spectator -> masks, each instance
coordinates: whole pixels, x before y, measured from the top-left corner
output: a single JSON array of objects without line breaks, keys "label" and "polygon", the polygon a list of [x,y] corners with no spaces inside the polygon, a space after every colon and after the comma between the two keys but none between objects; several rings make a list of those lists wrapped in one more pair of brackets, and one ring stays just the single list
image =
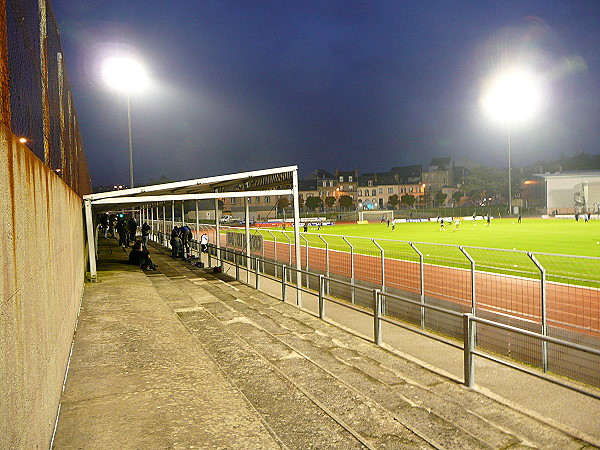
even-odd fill
[{"label": "spectator", "polygon": [[132,215],[130,219],[128,220],[127,224],[129,231],[130,235],[129,236],[130,242],[134,242],[136,237],[137,228],[138,226],[136,221],[133,215]]},{"label": "spectator", "polygon": [[201,250],[203,253],[207,253],[208,251],[208,249],[209,239],[207,234],[202,234],[200,241],[201,246]]},{"label": "spectator", "polygon": [[129,263],[137,265],[144,270],[155,270],[157,267],[152,261],[149,256],[149,252],[143,244],[141,240],[136,240],[134,244],[132,250],[129,255]]},{"label": "spectator", "polygon": [[142,240],[144,247],[147,247],[148,242],[149,238],[149,234],[151,227],[146,223],[148,222],[144,222],[142,225],[141,229],[142,235]]},{"label": "spectator", "polygon": [[191,251],[190,246],[192,235],[191,229],[186,225],[182,225],[179,230],[180,230],[181,246],[181,250],[184,259],[188,259],[190,255]]},{"label": "spectator", "polygon": [[174,227],[171,234],[170,244],[172,249],[172,258],[176,258],[180,254],[182,242],[180,236],[179,229],[176,227]]}]

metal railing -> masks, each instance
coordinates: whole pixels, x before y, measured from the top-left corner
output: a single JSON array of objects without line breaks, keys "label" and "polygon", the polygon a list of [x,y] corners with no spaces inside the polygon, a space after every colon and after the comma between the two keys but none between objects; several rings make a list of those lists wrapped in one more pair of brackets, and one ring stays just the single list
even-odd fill
[{"label": "metal railing", "polygon": [[[509,359],[499,357],[480,349],[478,343],[476,323],[535,339],[541,343],[552,344],[577,351],[594,357],[596,366],[600,360],[600,349],[549,336],[475,316],[471,313],[465,313],[382,292],[378,287],[372,289],[311,272],[255,257],[245,255],[241,251],[224,248],[217,249],[212,245],[208,254],[210,266],[212,257],[218,265],[228,264],[235,267],[235,279],[244,282],[241,272],[245,271],[255,277],[252,284],[246,280],[247,284],[259,289],[261,276],[281,284],[280,297],[283,302],[288,300],[287,290],[291,288],[317,297],[319,318],[326,319],[326,302],[330,302],[372,317],[373,325],[373,342],[379,346],[383,341],[382,330],[383,322],[417,333],[463,351],[464,357],[463,366],[464,384],[469,387],[474,387],[475,373],[474,357],[478,356],[546,380],[592,397],[600,399],[600,394],[576,385],[548,375],[543,372]],[[385,314],[383,306],[390,300],[420,309],[424,316],[426,311],[443,315],[459,324],[460,334],[453,339],[430,333],[415,326]],[[347,300],[326,295],[326,283],[334,283],[349,289],[360,291],[368,295],[371,301],[368,306],[358,306]],[[318,288],[314,290],[294,283],[292,273],[298,273],[305,277],[315,277]],[[267,265],[280,268],[281,277],[277,277],[264,270]]]},{"label": "metal railing", "polygon": [[[328,300],[373,311],[373,288],[380,291],[382,320],[395,320],[414,329],[459,340],[463,339],[461,316],[466,313],[525,331],[591,348],[600,347],[599,319],[600,289],[584,285],[583,280],[598,277],[600,270],[590,277],[584,275],[594,271],[600,259],[592,258],[397,241],[392,241],[308,233],[301,235],[301,292],[318,292],[322,288]],[[497,328],[485,327],[478,335],[478,347],[510,359],[596,386],[600,385],[597,358],[568,347],[559,351],[544,340],[534,342],[528,335]],[[250,239],[262,239],[262,247],[248,252],[250,258],[258,258],[261,276],[256,275],[255,285],[259,287],[261,277],[268,276],[280,280],[297,276],[293,239],[281,231],[251,229]],[[243,234],[239,239],[226,239],[221,235],[221,251],[238,253],[247,258],[244,229],[221,227],[223,232]],[[206,232],[215,243],[215,226],[199,224],[195,237]],[[565,266],[560,270],[571,273],[557,281],[556,266]],[[168,234],[160,230],[161,243],[168,245]],[[163,223],[162,228],[170,229],[173,222]],[[285,284],[281,294],[288,295]],[[197,241],[194,248],[199,252]]]}]

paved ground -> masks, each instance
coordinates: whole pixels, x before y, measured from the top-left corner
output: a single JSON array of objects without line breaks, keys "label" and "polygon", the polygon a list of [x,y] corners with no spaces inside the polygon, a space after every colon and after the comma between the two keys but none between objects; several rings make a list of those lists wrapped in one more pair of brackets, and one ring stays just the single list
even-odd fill
[{"label": "paved ground", "polygon": [[[452,352],[428,339],[397,333],[392,344],[406,353],[405,357],[315,317],[310,313],[249,287],[224,274],[215,274],[172,259],[158,247],[152,255],[160,270],[148,273],[125,263],[126,253],[112,243],[112,250],[101,240],[98,283],[87,283],[54,443],[54,448],[342,448],[592,448],[600,443],[600,402],[533,379],[514,370],[495,368],[497,378],[515,374],[509,382],[520,398],[506,400],[486,389],[470,390],[458,383],[454,366],[441,371],[416,362],[430,357],[432,366],[436,359],[456,358]],[[371,324],[366,318],[356,317],[330,305],[327,316],[339,322],[350,321],[353,327],[368,334]],[[534,404],[557,403],[580,419],[569,421],[546,412],[557,408],[536,409]],[[278,285],[264,280],[261,287],[277,291]],[[486,383],[492,371],[482,370],[482,381]],[[537,402],[528,403],[531,391]]]}]

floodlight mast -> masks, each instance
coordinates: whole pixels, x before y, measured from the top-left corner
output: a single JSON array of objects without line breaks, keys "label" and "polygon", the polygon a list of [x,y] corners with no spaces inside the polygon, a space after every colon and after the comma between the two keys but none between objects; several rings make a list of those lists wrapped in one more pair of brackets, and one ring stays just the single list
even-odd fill
[{"label": "floodlight mast", "polygon": [[105,60],[102,70],[105,82],[114,89],[125,92],[126,96],[127,106],[128,134],[129,160],[130,189],[134,187],[133,164],[132,138],[130,94],[134,91],[142,90],[148,83],[148,77],[145,68],[139,63],[131,58],[123,57],[112,57]]},{"label": "floodlight mast", "polygon": [[512,174],[511,151],[511,127],[514,121],[524,121],[534,116],[539,108],[541,98],[538,80],[530,73],[520,70],[514,71],[502,74],[494,79],[489,90],[483,98],[483,104],[490,114],[501,120],[506,124],[507,132],[508,158],[508,198],[509,214],[513,214],[512,207]]}]

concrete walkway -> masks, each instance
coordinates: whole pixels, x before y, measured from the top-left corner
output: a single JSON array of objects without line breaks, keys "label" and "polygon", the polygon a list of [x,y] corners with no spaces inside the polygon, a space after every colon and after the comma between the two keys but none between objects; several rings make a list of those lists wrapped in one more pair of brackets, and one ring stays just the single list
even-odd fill
[{"label": "concrete walkway", "polygon": [[[586,419],[579,427],[495,395],[485,395],[486,390],[468,390],[457,382],[451,370],[445,373],[418,363],[422,359],[386,350],[296,307],[244,285],[225,274],[216,274],[170,258],[163,248],[150,249],[160,270],[148,273],[125,263],[127,255],[123,249],[100,239],[99,283],[87,283],[53,446],[58,449],[89,448],[349,448],[591,448],[600,444],[599,402],[561,388],[552,387],[542,402],[561,403]],[[410,345],[402,351],[423,350],[425,354],[449,351],[411,333]],[[352,319],[352,325],[368,333],[370,321],[349,316],[331,306],[327,315],[339,322]],[[525,380],[533,378],[513,370],[515,391],[528,391]]]}]

